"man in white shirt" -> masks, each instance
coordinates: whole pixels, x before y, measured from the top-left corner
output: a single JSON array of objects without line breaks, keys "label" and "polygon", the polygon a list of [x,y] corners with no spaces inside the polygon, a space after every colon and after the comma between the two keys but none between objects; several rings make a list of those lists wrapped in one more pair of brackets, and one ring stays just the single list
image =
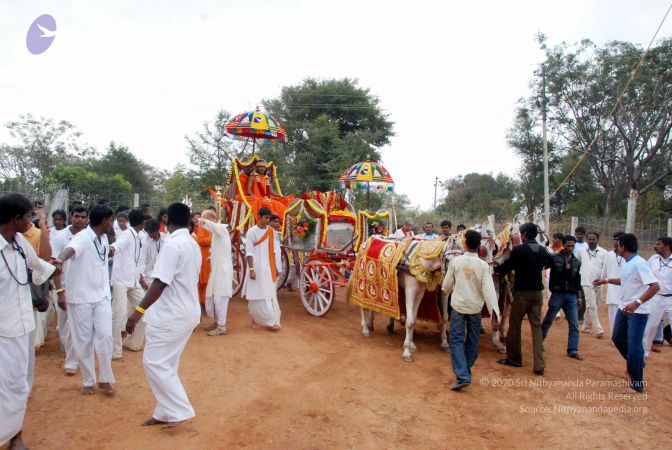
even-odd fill
[{"label": "man in white shirt", "polygon": [[280,329],[280,321],[281,313],[277,299],[277,291],[276,284],[281,263],[281,248],[276,248],[275,231],[269,224],[272,213],[270,209],[262,206],[259,210],[259,216],[257,224],[246,232],[246,257],[248,269],[242,290],[242,296],[248,300],[248,310],[254,328],[263,328],[273,331]]},{"label": "man in white shirt", "polygon": [[146,219],[143,232],[148,236],[142,242],[141,256],[139,265],[140,277],[140,284],[146,292],[154,279],[152,275],[157,258],[162,246],[165,242],[165,238],[160,234],[160,222],[156,219]]},{"label": "man in white shirt", "polygon": [[406,219],[403,224],[401,228],[397,229],[395,233],[394,233],[389,237],[396,239],[403,239],[407,237],[414,237],[414,232],[412,231],[413,223],[411,219]]},{"label": "man in white shirt", "polygon": [[[63,272],[61,276],[54,278],[54,283],[56,290],[56,297],[55,306],[58,321],[57,328],[62,347],[66,354],[66,358],[63,367],[67,375],[74,375],[78,367],[77,360],[75,356],[69,327],[67,321],[67,310],[62,308],[58,304],[58,299],[64,298],[66,286],[65,279],[70,263],[63,264]],[[74,236],[87,227],[88,223],[88,211],[82,206],[76,206],[72,212],[72,224],[57,233],[52,242],[52,254],[54,258],[58,258],[61,253]]]},{"label": "man in white shirt", "polygon": [[32,269],[32,282],[39,284],[45,283],[55,270],[54,266],[38,258],[37,254],[21,233],[26,231],[32,226],[31,221],[32,203],[21,194],[11,194],[0,198],[0,255],[0,289],[3,307],[0,316],[0,447],[8,443],[11,448],[26,448],[21,435],[21,431],[30,389],[28,379],[30,344],[29,335],[35,328],[35,324],[27,268]]},{"label": "man in white shirt", "polygon": [[481,242],[481,234],[469,229],[465,234],[465,253],[453,259],[450,264],[442,285],[442,289],[446,295],[451,295],[452,313],[450,317],[450,344],[452,368],[457,378],[451,389],[457,391],[471,384],[471,369],[478,356],[478,342],[481,325],[481,313],[484,303],[490,313],[494,311],[499,321],[500,313],[498,307],[498,300],[489,266],[486,262],[479,258],[477,252]]},{"label": "man in white shirt", "polygon": [[96,378],[94,351],[97,355],[99,368],[98,387],[108,396],[114,395],[115,391],[111,384],[115,382],[111,365],[112,345],[112,315],[110,299],[108,264],[109,260],[109,244],[106,233],[110,231],[114,218],[113,210],[104,205],[95,205],[89,212],[89,227],[76,234],[61,253],[58,259],[63,262],[70,260],[65,281],[66,289],[59,298],[59,306],[68,311],[68,321],[74,349],[83,378],[82,395],[93,395]]},{"label": "man in white shirt", "polygon": [[578,251],[577,258],[581,263],[581,284],[585,298],[585,307],[587,316],[584,321],[580,331],[585,333],[592,331],[596,337],[601,339],[604,335],[604,331],[599,320],[598,312],[597,308],[601,300],[602,292],[602,286],[593,286],[593,282],[601,277],[607,252],[602,247],[598,246],[599,233],[591,231],[586,236],[587,246]]},{"label": "man in white shirt", "polygon": [[[614,249],[606,254],[600,278],[604,279],[613,278],[619,278],[621,269],[625,262],[624,258],[618,254],[618,239],[624,233],[620,231],[613,234],[613,243]],[[614,324],[621,298],[621,286],[614,284],[608,284],[607,287],[606,299],[610,328],[613,337]]]},{"label": "man in white shirt", "polygon": [[[111,282],[113,295],[112,302],[112,321],[113,345],[112,360],[122,359],[122,331],[129,314],[140,302],[144,295],[144,291],[140,285],[140,259],[142,246],[140,237],[138,233],[142,230],[144,223],[144,216],[140,209],[134,209],[129,212],[129,227],[116,236],[116,241],[111,245],[114,257],[111,276]],[[143,341],[142,336],[144,332],[144,323],[141,323],[135,331],[140,334],[133,339]]]},{"label": "man in white shirt", "polygon": [[622,267],[620,277],[615,279],[611,278],[595,280],[594,285],[611,284],[621,285],[622,291],[621,302],[616,316],[612,338],[613,342],[627,363],[627,371],[631,380],[627,393],[638,393],[644,390],[643,372],[644,366],[644,355],[643,340],[650,307],[649,301],[659,290],[659,285],[647,262],[637,254],[638,248],[637,240],[634,234],[626,233],[619,237],[619,255],[625,259],[625,263]]},{"label": "man in white shirt", "polygon": [[129,318],[126,325],[126,332],[132,334],[139,320],[145,315],[146,329],[146,342],[143,357],[143,364],[148,382],[157,400],[157,404],[152,416],[143,423],[144,426],[161,424],[164,428],[172,428],[196,415],[178,375],[180,357],[193,330],[199,324],[201,311],[197,287],[201,262],[201,253],[198,245],[189,233],[190,211],[187,205],[180,203],[173,203],[168,208],[168,229],[170,233],[161,249],[152,275],[154,279],[143,299]]},{"label": "man in white shirt", "polygon": [[669,321],[672,323],[672,237],[662,237],[658,239],[655,248],[656,254],[649,259],[649,265],[660,286],[660,290],[651,301],[651,309],[645,332],[644,344],[645,356],[648,357],[650,350],[661,352],[662,344],[662,337],[660,343],[653,346],[654,340],[662,325],[661,321],[666,313]]},{"label": "man in white shirt", "polygon": [[231,241],[228,228],[225,224],[219,223],[217,215],[214,211],[205,209],[198,221],[199,226],[211,233],[210,258],[211,269],[205,293],[206,299],[205,305],[208,316],[215,319],[215,323],[206,329],[209,336],[227,335],[226,325],[229,300],[232,294],[233,272],[231,245]]}]

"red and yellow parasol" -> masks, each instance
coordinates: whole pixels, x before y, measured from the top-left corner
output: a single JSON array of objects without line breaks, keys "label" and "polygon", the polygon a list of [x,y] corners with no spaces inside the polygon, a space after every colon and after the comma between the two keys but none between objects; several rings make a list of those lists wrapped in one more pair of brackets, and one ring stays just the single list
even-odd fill
[{"label": "red and yellow parasol", "polygon": [[253,145],[253,154],[254,154],[256,143],[267,143],[278,142],[285,143],[287,139],[287,134],[284,128],[276,118],[260,111],[258,105],[255,111],[245,112],[234,117],[225,126],[225,130],[233,139],[240,140],[252,139]]}]

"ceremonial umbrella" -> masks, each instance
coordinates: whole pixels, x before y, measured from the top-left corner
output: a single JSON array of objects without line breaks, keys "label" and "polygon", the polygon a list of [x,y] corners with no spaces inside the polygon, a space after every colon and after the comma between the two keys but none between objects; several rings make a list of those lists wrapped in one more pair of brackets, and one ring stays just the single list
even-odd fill
[{"label": "ceremonial umbrella", "polygon": [[366,161],[356,163],[349,167],[339,178],[339,186],[341,189],[345,188],[349,189],[356,188],[367,190],[367,210],[369,207],[369,194],[371,189],[390,192],[394,190],[394,182],[388,171],[380,163],[372,162],[369,157]]},{"label": "ceremonial umbrella", "polygon": [[284,128],[276,118],[260,111],[258,105],[255,111],[245,112],[236,116],[225,125],[225,130],[233,139],[240,140],[252,139],[253,145],[252,153],[254,154],[256,143],[269,143],[277,141],[285,143],[287,139],[287,134]]}]

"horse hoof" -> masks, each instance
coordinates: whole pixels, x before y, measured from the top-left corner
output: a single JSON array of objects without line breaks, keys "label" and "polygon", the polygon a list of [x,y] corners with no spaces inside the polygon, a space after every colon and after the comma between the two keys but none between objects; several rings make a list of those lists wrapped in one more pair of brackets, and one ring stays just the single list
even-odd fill
[{"label": "horse hoof", "polygon": [[370,332],[366,331],[368,332],[362,332],[362,336],[366,338],[370,338],[371,336],[370,337]]},{"label": "horse hoof", "polygon": [[497,350],[502,354],[506,354],[507,352],[506,347],[498,347]]},{"label": "horse hoof", "polygon": [[413,353],[417,352],[417,347],[414,346],[410,348],[410,352]]},{"label": "horse hoof", "polygon": [[413,362],[413,359],[411,355],[406,355],[402,356],[404,362]]},{"label": "horse hoof", "polygon": [[450,346],[448,345],[442,345],[441,348],[442,351],[448,353],[450,353]]},{"label": "horse hoof", "polygon": [[386,328],[388,332],[388,333],[393,334],[394,332],[394,325],[392,324],[388,324]]}]

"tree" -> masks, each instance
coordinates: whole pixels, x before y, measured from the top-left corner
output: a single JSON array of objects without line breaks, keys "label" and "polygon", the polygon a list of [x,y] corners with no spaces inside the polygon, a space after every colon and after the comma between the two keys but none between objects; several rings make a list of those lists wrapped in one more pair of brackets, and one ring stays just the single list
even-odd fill
[{"label": "tree", "polygon": [[192,197],[200,192],[202,188],[196,185],[198,182],[193,173],[188,170],[184,165],[177,165],[171,175],[164,180],[165,194],[165,200],[171,202],[182,201],[187,196]]},{"label": "tree", "polygon": [[374,162],[380,159],[379,148],[389,143],[389,138],[393,136],[392,125],[380,108],[378,99],[370,93],[369,89],[359,87],[357,81],[349,79],[319,81],[309,78],[299,85],[283,87],[279,98],[263,101],[264,107],[282,123],[288,134],[287,145],[273,145],[261,147],[260,153],[266,157],[272,156],[282,173],[281,180],[287,189],[295,194],[312,189],[332,189],[336,186],[337,178],[352,164],[370,157]]},{"label": "tree", "polygon": [[152,167],[136,157],[128,148],[122,144],[117,145],[113,140],[105,152],[100,159],[91,161],[91,170],[104,177],[111,177],[118,174],[122,175],[132,186],[132,192],[146,196],[153,192],[154,188],[152,178],[157,176],[156,170]]},{"label": "tree", "polygon": [[86,143],[81,142],[81,133],[70,122],[63,120],[56,122],[52,119],[41,117],[37,119],[31,113],[20,115],[18,121],[11,121],[5,124],[11,137],[18,142],[13,145],[6,144],[0,145],[0,176],[6,179],[17,178],[29,185],[33,184],[41,178],[49,176],[54,168],[60,164],[74,164],[82,161],[88,157],[95,155],[95,150]]},{"label": "tree", "polygon": [[[619,104],[619,98],[643,52],[641,48],[633,44],[621,42],[610,42],[600,49],[589,41],[583,41],[574,51],[563,45],[547,50],[545,64],[549,88],[549,113],[557,131],[568,147],[574,146],[584,153],[589,150],[588,157],[595,179],[603,188],[607,197],[605,213],[610,216],[615,200],[629,192],[627,230],[634,229],[634,214],[638,197],[672,174],[671,138],[672,120],[672,39],[665,39],[650,51]],[[598,133],[602,133],[592,148],[588,148]],[[616,105],[615,114],[609,114]]]},{"label": "tree", "polygon": [[201,187],[219,185],[223,184],[227,178],[234,159],[242,157],[243,149],[241,145],[233,143],[231,139],[225,132],[225,126],[231,116],[224,110],[219,110],[212,122],[203,122],[203,130],[192,136],[185,136],[189,147],[188,154],[190,162],[196,169],[196,175]]},{"label": "tree", "polygon": [[73,200],[79,200],[85,203],[92,203],[100,197],[104,197],[113,201],[113,203],[119,203],[123,202],[128,204],[132,190],[132,184],[125,179],[123,175],[117,174],[110,176],[101,175],[90,171],[80,166],[65,166],[59,165],[52,170],[50,176],[45,178],[40,182],[52,190],[60,188],[67,188],[69,191],[69,197]]},{"label": "tree", "polygon": [[466,175],[454,177],[443,183],[444,188],[448,193],[444,202],[438,209],[440,213],[446,214],[452,217],[465,217],[476,220],[481,220],[488,215],[494,214],[498,217],[512,217],[518,209],[518,205],[516,196],[517,188],[515,181],[506,175],[501,173],[494,177],[490,174],[471,173]]},{"label": "tree", "polygon": [[[518,173],[518,191],[521,197],[520,202],[530,211],[543,204],[544,200],[544,169],[542,136],[539,130],[539,118],[537,112],[532,108],[527,106],[523,100],[516,110],[514,122],[507,135],[507,143],[521,159],[522,163]],[[558,172],[559,160],[556,148],[553,142],[548,142],[549,177]]]}]

